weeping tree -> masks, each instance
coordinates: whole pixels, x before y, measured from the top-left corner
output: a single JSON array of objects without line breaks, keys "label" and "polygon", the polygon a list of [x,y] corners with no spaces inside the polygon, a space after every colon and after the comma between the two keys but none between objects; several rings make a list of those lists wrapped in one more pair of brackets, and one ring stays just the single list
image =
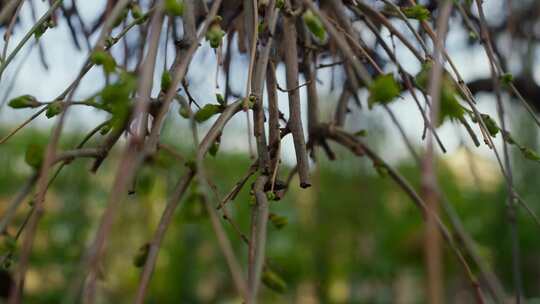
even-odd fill
[{"label": "weeping tree", "polygon": [[[162,241],[177,209],[192,184],[196,184],[239,298],[245,303],[255,303],[262,283],[279,290],[284,282],[268,265],[265,253],[268,223],[284,221],[269,212],[273,201],[280,200],[297,179],[300,189],[312,186],[311,175],[321,158],[336,159],[335,149],[341,146],[356,156],[370,160],[378,173],[389,178],[407,195],[425,220],[425,257],[427,302],[442,303],[441,254],[447,250],[460,265],[476,301],[501,303],[513,295],[517,304],[523,297],[516,212],[522,208],[536,222],[538,218],[514,187],[510,151],[519,151],[526,160],[540,161],[538,154],[511,135],[507,111],[512,103],[527,110],[531,120],[540,126],[536,113],[540,89],[533,77],[539,8],[538,1],[501,1],[501,12],[495,21],[485,14],[482,0],[447,1],[277,0],[211,1],[191,0],[119,1],[108,0],[95,20],[88,22],[75,1],[51,0],[42,15],[35,14],[32,27],[23,27],[22,7],[36,5],[30,0],[1,1],[0,24],[5,35],[0,60],[0,78],[3,85],[14,81],[13,63],[30,44],[39,47],[44,67],[46,49],[40,40],[62,23],[68,27],[73,45],[87,56],[76,77],[55,97],[44,101],[27,94],[10,99],[6,105],[14,109],[33,109],[34,114],[1,137],[0,145],[9,145],[11,137],[42,115],[54,122],[47,145],[29,144],[24,159],[35,170],[1,216],[0,230],[5,234],[23,200],[32,199],[31,210],[11,241],[14,245],[1,254],[3,264],[14,257],[14,246],[20,248],[10,274],[9,303],[24,303],[24,284],[40,220],[47,211],[46,193],[62,169],[80,157],[93,159],[89,172],[97,174],[113,148],[120,149],[114,180],[97,229],[66,294],[67,301],[93,303],[99,290],[96,285],[100,272],[99,266],[107,249],[113,222],[122,214],[123,201],[132,190],[139,171],[161,153],[172,153],[186,168],[169,196],[152,238],[140,248],[135,264],[142,269],[134,303],[143,303],[155,267]],[[446,153],[445,140],[437,134],[442,123],[451,124],[467,133],[473,146],[487,145],[493,152],[506,185],[508,226],[512,236],[513,286],[504,286],[480,255],[443,192],[439,189],[435,170],[436,154]],[[406,147],[421,170],[421,189],[415,188],[365,141],[366,132],[346,122],[357,111],[369,113],[372,108],[381,108],[399,130]],[[243,116],[252,164],[226,196],[218,200],[212,194],[212,183],[205,171],[205,158],[218,152],[224,130],[234,116]],[[462,76],[464,68],[455,62],[446,43],[448,31],[462,31],[465,47],[481,51],[489,66],[490,76],[466,82]],[[96,125],[72,149],[61,149],[59,143],[66,131],[65,124],[73,106],[90,107],[106,114],[106,120]],[[208,70],[194,62],[194,55],[210,47],[216,57],[215,101],[204,104],[194,98],[189,88],[197,85],[186,76],[189,71]],[[243,188],[253,196],[250,227],[239,227],[249,232],[231,236],[225,232],[224,225],[236,226],[227,206]],[[424,126],[421,153],[412,144],[391,105],[398,99],[406,100]],[[184,120],[193,137],[175,139],[192,147],[186,156],[162,143],[162,128],[176,120]],[[321,119],[322,76],[337,72],[342,80],[331,79],[331,89],[340,95],[328,120]],[[86,74],[95,69],[103,72],[104,86],[94,93],[79,99],[75,91],[85,83]],[[295,165],[289,176],[280,171],[283,138],[292,137]],[[488,92],[499,112],[495,117],[478,110],[476,93]],[[245,244],[247,262],[237,258],[229,237],[240,237]],[[231,63],[234,52],[246,58],[248,63],[235,68]],[[288,105],[278,104],[278,92],[287,94]],[[245,83],[238,84],[238,73],[248,74]],[[161,70],[155,62],[162,55],[166,66]],[[18,32],[23,33],[17,42],[11,37]],[[285,76],[280,75],[277,66],[283,66]],[[410,70],[412,60],[419,69]]]}]

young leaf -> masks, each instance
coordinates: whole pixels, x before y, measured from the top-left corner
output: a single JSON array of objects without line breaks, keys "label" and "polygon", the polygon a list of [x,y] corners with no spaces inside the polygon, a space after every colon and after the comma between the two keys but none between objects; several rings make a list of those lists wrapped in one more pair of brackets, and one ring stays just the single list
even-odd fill
[{"label": "young leaf", "polygon": [[207,104],[197,112],[194,116],[195,121],[199,122],[203,122],[207,120],[214,115],[221,112],[222,109],[221,106],[213,104]]},{"label": "young leaf", "polygon": [[212,156],[216,156],[217,153],[219,149],[220,145],[220,143],[216,141],[216,142],[213,143],[209,149],[209,154]]},{"label": "young leaf", "polygon": [[513,75],[509,73],[507,73],[500,76],[500,81],[505,85],[510,86],[512,84],[513,80]]},{"label": "young leaf", "polygon": [[390,73],[385,75],[380,75],[373,81],[369,87],[369,94],[368,103],[371,108],[373,104],[378,103],[386,104],[390,102],[400,94],[400,88],[394,78]]},{"label": "young leaf", "polygon": [[170,87],[172,83],[172,79],[171,75],[168,70],[164,70],[161,77],[161,88],[162,92],[167,92]]},{"label": "young leaf", "polygon": [[308,10],[302,15],[304,22],[311,33],[321,41],[325,40],[326,36],[326,32],[324,27],[320,19],[315,15],[313,13],[311,10]]},{"label": "young leaf", "polygon": [[137,253],[133,259],[133,263],[135,267],[140,268],[142,268],[145,264],[148,257],[149,252],[150,248],[150,244],[149,243],[145,243],[145,244],[141,246],[137,252]]},{"label": "young leaf", "polygon": [[183,1],[173,0],[165,0],[164,8],[166,13],[172,16],[182,16],[184,11],[184,5]]},{"label": "young leaf", "polygon": [[63,109],[64,105],[64,103],[60,100],[58,100],[51,103],[47,106],[46,115],[47,118],[51,118],[61,113]]},{"label": "young leaf", "polygon": [[17,109],[24,108],[33,108],[38,107],[42,104],[36,100],[36,98],[31,95],[23,95],[18,97],[17,97],[10,100],[8,104],[11,108]]},{"label": "young leaf", "polygon": [[224,106],[225,105],[227,104],[224,98],[221,94],[217,93],[216,94],[216,99],[219,104]]},{"label": "young leaf", "polygon": [[424,21],[430,18],[430,14],[429,10],[422,5],[418,4],[415,5],[409,7],[403,8],[402,9],[403,13],[409,18],[414,19],[421,21]]},{"label": "young leaf", "polygon": [[283,293],[287,290],[287,285],[283,278],[278,274],[270,269],[267,268],[263,271],[262,276],[262,280],[263,284],[274,291],[278,292],[279,293]]},{"label": "young leaf", "polygon": [[32,143],[28,145],[28,146],[25,153],[25,162],[30,166],[37,170],[39,170],[43,161],[45,146],[39,144],[33,143]]},{"label": "young leaf", "polygon": [[116,62],[114,58],[108,53],[104,51],[94,51],[91,56],[90,59],[94,64],[103,66],[104,71],[108,74],[109,74],[115,71],[116,66]]},{"label": "young leaf", "polygon": [[222,20],[220,16],[216,16],[209,28],[206,34],[205,39],[209,42],[211,47],[215,49],[216,48],[217,48],[221,45],[223,36],[225,35],[225,33],[222,29],[220,24],[221,20]]},{"label": "young leaf", "polygon": [[277,229],[281,229],[288,224],[288,219],[285,217],[272,213],[269,215],[269,219],[274,227]]},{"label": "young leaf", "polygon": [[498,134],[499,130],[499,128],[497,124],[489,115],[485,114],[481,114],[482,119],[488,131],[492,137],[494,137]]},{"label": "young leaf", "polygon": [[540,154],[539,156],[536,152],[529,148],[521,146],[520,149],[523,156],[527,159],[535,161],[540,161]]}]

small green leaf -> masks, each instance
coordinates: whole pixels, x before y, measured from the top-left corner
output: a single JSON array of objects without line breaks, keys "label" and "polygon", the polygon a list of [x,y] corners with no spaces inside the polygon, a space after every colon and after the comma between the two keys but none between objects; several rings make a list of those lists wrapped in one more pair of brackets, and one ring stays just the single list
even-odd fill
[{"label": "small green leaf", "polygon": [[272,212],[269,216],[269,219],[274,227],[277,229],[281,229],[288,224],[288,220],[287,217],[278,215],[273,213]]},{"label": "small green leaf", "polygon": [[45,21],[38,25],[34,31],[34,36],[37,40],[38,39],[46,32],[48,28],[50,28],[54,27],[54,23],[53,23],[49,20],[47,21]]},{"label": "small green leaf", "polygon": [[91,56],[90,59],[94,64],[103,66],[104,71],[108,74],[109,74],[115,71],[116,66],[116,62],[114,58],[108,53],[104,51],[94,51]]},{"label": "small green leaf", "polygon": [[182,105],[181,105],[179,110],[179,114],[183,117],[185,118],[189,118],[189,111],[188,107],[186,107]]},{"label": "small green leaf", "polygon": [[216,141],[217,142],[215,142],[210,146],[209,150],[209,154],[212,156],[216,156],[217,152],[219,151],[220,143]]},{"label": "small green leaf", "polygon": [[284,279],[278,274],[272,270],[267,268],[263,271],[262,276],[262,281],[264,285],[276,292],[280,293],[284,293],[287,289],[287,285]]},{"label": "small green leaf", "polygon": [[118,26],[124,21],[128,14],[129,10],[126,8],[124,9],[123,9],[119,16],[116,18],[113,24],[113,28]]},{"label": "small green leaf", "polygon": [[386,165],[383,162],[379,161],[373,161],[373,166],[379,176],[383,178],[387,176],[388,174],[388,169]]},{"label": "small green leaf", "polygon": [[516,143],[509,132],[507,131],[501,130],[502,132],[503,138],[508,144],[512,145],[516,144]]},{"label": "small green leaf", "polygon": [[167,92],[169,88],[170,88],[172,83],[172,79],[171,75],[168,70],[164,70],[161,77],[161,89],[163,92]]},{"label": "small green leaf", "polygon": [[183,1],[173,0],[165,0],[164,8],[166,13],[172,16],[182,16],[184,11],[184,5]]},{"label": "small green leaf", "polygon": [[536,152],[529,148],[521,146],[520,149],[523,156],[527,159],[535,161],[540,161],[540,154],[539,156]]},{"label": "small green leaf", "polygon": [[64,103],[60,100],[58,100],[51,103],[47,106],[46,115],[47,118],[51,118],[61,113],[64,107]]},{"label": "small green leaf", "polygon": [[142,17],[143,17],[143,15],[142,11],[140,7],[137,3],[133,2],[130,8],[131,14],[134,19],[138,19]]},{"label": "small green leaf", "polygon": [[505,85],[510,86],[512,83],[514,79],[512,74],[508,73],[507,73],[500,76],[500,81]]},{"label": "small green leaf", "polygon": [[17,97],[10,100],[8,104],[11,108],[17,109],[24,108],[33,108],[38,107],[42,104],[36,100],[36,98],[31,95],[23,95],[18,97]]},{"label": "small green leaf", "polygon": [[213,116],[214,115],[221,112],[222,111],[222,107],[218,105],[212,104],[207,104],[202,108],[194,115],[194,119],[198,122],[203,122],[207,120]]},{"label": "small green leaf", "polygon": [[302,15],[304,22],[311,33],[321,41],[325,40],[326,36],[326,32],[323,24],[321,21],[311,10],[308,10]]},{"label": "small green leaf", "polygon": [[211,47],[215,49],[216,48],[217,48],[221,45],[223,36],[226,34],[222,29],[220,24],[221,20],[221,16],[216,16],[214,20],[206,33],[205,38],[209,42]]},{"label": "small green leaf", "polygon": [[368,134],[367,130],[363,129],[360,130],[354,133],[355,136],[364,137],[366,137]]},{"label": "small green leaf", "polygon": [[492,137],[494,137],[498,134],[499,130],[499,128],[497,124],[489,115],[485,114],[481,114],[482,119],[488,131]]},{"label": "small green leaf", "polygon": [[148,257],[149,252],[150,248],[150,244],[148,243],[143,244],[138,250],[136,255],[134,256],[133,261],[134,266],[138,268],[142,268],[145,264]]},{"label": "small green leaf", "polygon": [[30,166],[37,170],[39,170],[42,164],[44,158],[45,146],[43,145],[38,144],[34,143],[32,143],[28,145],[28,146],[25,153],[25,162]]},{"label": "small green leaf", "polygon": [[369,94],[368,103],[370,107],[374,104],[377,103],[387,104],[396,98],[400,93],[400,87],[391,74],[384,75],[380,75],[373,81],[369,87]]},{"label": "small green leaf", "polygon": [[418,4],[409,7],[403,8],[402,9],[403,13],[409,18],[414,19],[421,21],[424,21],[430,18],[430,14],[429,10],[422,5]]},{"label": "small green leaf", "polygon": [[216,94],[216,99],[219,104],[224,106],[225,104],[226,106],[226,102],[224,98],[221,94],[217,93]]}]

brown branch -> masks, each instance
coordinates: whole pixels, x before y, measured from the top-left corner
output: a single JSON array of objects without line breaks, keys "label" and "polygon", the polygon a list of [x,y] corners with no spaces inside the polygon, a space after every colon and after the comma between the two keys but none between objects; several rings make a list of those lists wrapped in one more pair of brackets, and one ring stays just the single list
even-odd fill
[{"label": "brown branch", "polygon": [[[293,141],[295,150],[298,169],[298,173],[300,178],[300,187],[305,188],[311,186],[309,175],[309,163],[302,125],[300,107],[300,98],[298,90],[294,90],[288,92],[289,100],[289,117],[288,126],[293,136]],[[298,87],[298,62],[297,39],[297,33],[295,23],[296,19],[293,15],[286,13],[283,17],[283,25],[284,43],[287,47],[285,50],[285,61],[286,71],[287,89]]]}]

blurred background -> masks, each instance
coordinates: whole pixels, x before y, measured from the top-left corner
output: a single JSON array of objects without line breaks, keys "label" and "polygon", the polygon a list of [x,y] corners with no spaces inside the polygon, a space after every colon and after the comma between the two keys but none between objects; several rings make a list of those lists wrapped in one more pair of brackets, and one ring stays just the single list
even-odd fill
[{"label": "blurred background", "polygon": [[[294,180],[283,200],[272,202],[270,210],[278,220],[270,223],[267,247],[268,264],[276,278],[261,290],[262,303],[423,303],[425,299],[425,270],[423,254],[424,225],[419,211],[389,177],[379,175],[370,162],[335,147],[338,160],[330,162],[321,154],[318,163],[312,165],[313,187],[300,190]],[[112,185],[120,149],[116,148],[97,175],[89,173],[90,161],[78,160],[65,167],[47,194],[46,212],[40,224],[26,282],[25,303],[60,303],[78,269],[81,257],[94,234]],[[506,187],[492,152],[487,147],[475,148],[461,127],[448,122],[438,130],[449,152],[438,156],[437,166],[440,188],[472,238],[481,258],[500,279],[509,295],[513,292],[511,242],[506,212]],[[162,246],[146,303],[240,303],[201,201],[196,183],[183,200]],[[174,184],[186,169],[172,154],[163,151],[144,165],[114,227],[100,277],[100,303],[130,303],[138,284],[140,269],[133,264],[139,250],[150,239]],[[12,110],[4,104],[15,95],[30,94],[41,100],[50,100],[60,93],[81,68],[88,50],[74,45],[66,23],[60,22],[37,42],[27,46],[4,74],[0,86],[0,134],[4,135],[31,115],[35,110]],[[540,3],[536,1],[513,1],[485,0],[486,12],[499,53],[532,106],[538,108],[538,40],[540,36]],[[41,116],[0,147],[0,216],[33,173],[32,168],[24,162],[27,145],[48,142],[52,121]],[[352,107],[347,127],[352,130],[367,130],[366,140],[419,190],[420,172],[390,120],[381,109],[369,110]],[[226,128],[218,155],[207,158],[206,165],[216,201],[225,196],[246,171],[252,161],[247,152],[243,115]],[[495,101],[485,83],[489,70],[483,49],[471,40],[459,16],[452,16],[447,44],[449,51],[477,95],[481,111],[496,117]],[[528,303],[540,303],[540,227],[520,208],[518,214],[523,291]],[[214,51],[205,43],[196,55],[188,76],[193,96],[203,104],[214,100],[214,93],[223,91],[223,74],[218,75],[219,89],[214,86],[216,59]],[[540,164],[524,159],[518,149],[511,149],[515,187],[536,213],[540,212],[539,198]],[[444,245],[443,269],[445,297],[449,303],[474,303],[466,277],[451,251]],[[503,96],[510,118],[508,127],[517,141],[538,151],[538,130],[528,113],[509,96]],[[70,113],[61,148],[73,147],[106,116],[93,110],[78,108]],[[27,199],[0,239],[3,268],[0,283],[16,262],[20,243],[14,244],[20,226],[24,224],[32,202]],[[421,152],[425,143],[421,140],[423,121],[408,97],[391,105],[416,149]],[[338,97],[342,71],[338,68],[319,72],[322,121],[330,119]],[[190,129],[174,107],[165,127],[164,142],[185,156],[191,153]],[[250,180],[228,209],[241,231],[248,234],[252,198],[249,191]],[[47,2],[28,0],[22,8],[22,16],[11,41],[19,41],[38,15],[47,9]],[[83,81],[75,97],[86,98],[104,86],[103,74],[95,68]],[[232,66],[237,76],[231,85],[234,91],[242,92],[246,77],[247,55],[238,53],[233,56]],[[77,1],[82,18],[90,25],[103,9],[106,1]],[[247,249],[237,231],[223,220],[238,257],[244,262],[247,258]],[[289,137],[281,151],[284,162],[281,175],[284,180],[294,164],[294,155]],[[420,68],[407,51],[399,52],[403,66],[414,75]],[[284,67],[278,66],[278,82],[285,84]],[[286,109],[286,94],[279,93],[280,105]],[[158,67],[168,64],[163,56],[158,56]],[[158,68],[155,79],[158,84],[162,68]],[[376,49],[373,37],[363,33]],[[364,103],[366,92],[361,91],[358,96]],[[201,133],[212,124],[208,122],[201,126]],[[396,68],[389,64],[384,68],[391,72]],[[301,89],[301,98],[305,103],[305,91]],[[366,1],[379,6],[379,1]],[[90,144],[100,140],[99,134]],[[419,1],[429,6],[433,2]]]}]

